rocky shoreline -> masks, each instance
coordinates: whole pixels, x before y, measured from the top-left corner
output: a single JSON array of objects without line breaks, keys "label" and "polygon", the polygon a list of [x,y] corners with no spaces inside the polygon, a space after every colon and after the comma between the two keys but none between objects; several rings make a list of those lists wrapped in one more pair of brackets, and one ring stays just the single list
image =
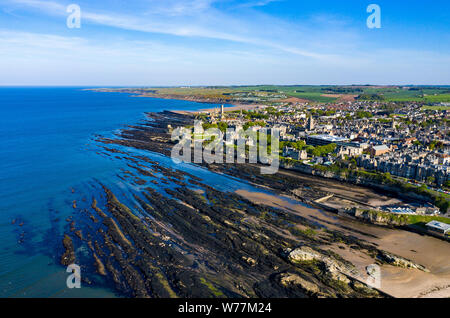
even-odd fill
[{"label": "rocky shoreline", "polygon": [[[412,268],[414,263],[381,250],[374,244],[335,229],[328,228],[285,210],[255,203],[233,192],[220,192],[194,175],[167,167],[146,157],[118,147],[150,151],[169,156],[172,145],[167,127],[188,126],[193,124],[193,117],[170,112],[148,113],[149,121],[139,126],[131,126],[121,132],[117,138],[98,138],[104,153],[126,162],[129,169],[121,172],[119,177],[125,182],[138,186],[141,190],[135,192],[131,201],[123,202],[114,191],[99,181],[89,206],[74,205],[75,213],[62,241],[65,252],[60,261],[64,266],[72,261],[81,265],[83,272],[90,273],[82,277],[86,284],[109,286],[122,295],[134,297],[278,297],[389,297],[385,293],[367,286],[360,278],[365,276],[353,264],[325,247],[335,247],[357,250],[381,264]],[[302,189],[302,199],[306,202],[322,195],[294,177],[285,175],[261,176],[256,165],[205,165],[207,169],[242,179],[280,193],[292,193],[294,189]],[[299,251],[308,252],[311,258],[298,258]],[[379,255],[390,255],[390,259]]]},{"label": "rocky shoreline", "polygon": [[225,98],[211,97],[191,95],[168,94],[154,93],[150,91],[144,91],[137,89],[121,89],[99,88],[94,89],[85,89],[97,92],[115,92],[126,93],[131,94],[137,97],[157,98],[162,99],[181,100],[194,102],[208,104],[235,104],[236,102],[243,105],[255,105],[257,104],[250,101],[249,102],[237,101],[231,97],[229,98]]},{"label": "rocky shoreline", "polygon": [[[304,297],[311,296],[334,297],[378,297],[383,295],[366,287],[342,273],[338,280],[336,270],[343,262],[338,256],[319,249],[317,246],[331,243],[334,233],[324,233],[322,237],[313,238],[291,230],[292,226],[316,227],[305,220],[271,208],[256,205],[233,193],[222,193],[189,177],[188,182],[205,189],[205,193],[201,195],[185,186],[165,190],[172,198],[165,197],[149,187],[140,196],[136,195],[142,214],[139,218],[130,208],[120,202],[112,191],[102,185],[103,193],[98,200],[105,200],[105,210],[99,208],[94,198],[92,204],[95,212],[85,211],[85,218],[73,221],[73,230],[66,234],[64,239],[66,251],[64,255],[70,255],[70,261],[82,265],[83,272],[94,272],[110,281],[120,293],[134,297]],[[327,267],[320,262],[303,264],[291,261],[284,253],[285,248],[294,248],[300,244],[313,247],[321,254],[327,253]],[[98,278],[93,274],[83,278],[87,284],[98,284]],[[75,251],[83,248],[90,253],[71,258]],[[348,244],[364,245],[347,237]],[[344,278],[350,285],[343,287],[339,282]],[[286,283],[286,276],[297,278]],[[64,265],[69,264],[63,256]],[[74,235],[79,231],[83,235]]]}]

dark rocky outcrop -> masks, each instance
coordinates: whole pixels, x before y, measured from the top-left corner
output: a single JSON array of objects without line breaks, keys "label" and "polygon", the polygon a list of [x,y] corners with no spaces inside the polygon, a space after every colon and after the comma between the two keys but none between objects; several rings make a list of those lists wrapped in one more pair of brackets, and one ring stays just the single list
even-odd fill
[{"label": "dark rocky outcrop", "polygon": [[[348,275],[354,269],[349,263],[330,252],[318,248],[338,241],[345,245],[355,247],[375,256],[379,252],[374,246],[336,231],[327,230],[302,217],[283,210],[256,204],[236,194],[218,191],[195,176],[168,168],[147,158],[115,149],[110,151],[124,160],[129,166],[119,175],[123,181],[143,185],[132,197],[125,199],[119,192],[97,182],[89,212],[75,213],[63,242],[66,250],[63,256],[64,260],[79,258],[84,267],[83,271],[93,283],[103,283],[118,290],[123,295],[137,297],[377,297],[384,296],[368,288],[361,288]],[[119,139],[100,139],[105,144],[112,144],[104,151],[109,151],[113,145],[132,147],[168,154],[171,144],[167,128],[192,124],[192,117],[168,113],[148,114],[152,121],[124,130]],[[212,171],[224,171],[228,174],[263,185],[269,186],[279,192],[288,192],[303,186],[296,178],[287,176],[260,176],[258,167],[247,165],[237,167],[233,165],[206,165]],[[312,236],[296,229],[300,227],[318,233]],[[158,184],[158,191],[151,187],[147,185]],[[79,252],[75,254],[73,238]],[[318,195],[311,189],[311,196]],[[154,180],[144,184],[150,177]],[[74,209],[78,211],[82,208],[78,206]]]},{"label": "dark rocky outcrop", "polygon": [[64,237],[62,243],[64,247],[65,251],[61,257],[61,264],[65,266],[67,266],[74,263],[75,261],[75,255],[74,248],[72,240],[68,235],[64,235]]}]

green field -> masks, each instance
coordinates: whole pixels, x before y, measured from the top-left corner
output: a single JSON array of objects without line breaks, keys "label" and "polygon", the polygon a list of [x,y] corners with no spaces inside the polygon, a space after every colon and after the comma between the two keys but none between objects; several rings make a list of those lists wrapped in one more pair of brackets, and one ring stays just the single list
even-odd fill
[{"label": "green field", "polygon": [[[339,96],[347,95],[358,96],[363,100],[373,100],[391,102],[414,102],[431,103],[450,102],[450,86],[436,87],[438,86],[371,86],[367,85],[361,86],[317,86],[297,85],[289,86],[267,85],[261,85],[257,86],[215,86],[193,87],[166,87],[144,88],[136,88],[144,94],[154,96],[158,95],[187,97],[214,98],[220,99],[232,102],[247,101],[251,102],[274,103],[281,102],[287,98],[294,97],[320,103],[335,102]],[[325,96],[327,95],[337,95],[337,97]]]},{"label": "green field", "polygon": [[425,110],[435,110],[439,111],[446,110],[450,110],[450,106],[423,106],[422,109]]},{"label": "green field", "polygon": [[425,99],[429,102],[435,103],[444,102],[450,102],[450,94],[439,94],[441,95],[425,96]]},{"label": "green field", "polygon": [[450,94],[448,93],[448,89],[443,89],[439,90],[433,89],[425,89],[418,91],[394,91],[390,90],[382,93],[387,101],[406,102],[413,102],[438,103],[441,102],[450,102]]},{"label": "green field", "polygon": [[392,86],[383,87],[371,86],[271,86],[268,85],[264,86],[231,87],[231,90],[252,91],[263,91],[275,93],[283,93],[290,97],[295,97],[323,103],[335,101],[337,98],[322,95],[329,94],[343,94],[353,95],[370,94],[382,96],[382,100],[396,102],[420,102],[429,103],[450,102],[450,87],[446,86],[442,87],[406,86],[408,87]]}]

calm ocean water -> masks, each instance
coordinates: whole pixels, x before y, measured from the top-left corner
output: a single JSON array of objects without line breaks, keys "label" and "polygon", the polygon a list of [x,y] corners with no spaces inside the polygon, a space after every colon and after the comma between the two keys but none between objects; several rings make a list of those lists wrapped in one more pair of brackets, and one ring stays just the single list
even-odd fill
[{"label": "calm ocean water", "polygon": [[[0,264],[0,297],[40,297],[79,296],[88,297],[115,296],[111,290],[96,288],[67,289],[65,281],[67,276],[63,267],[58,264],[56,256],[66,216],[73,212],[70,195],[73,189],[90,197],[86,185],[96,180],[120,186],[116,173],[123,163],[119,160],[112,160],[96,154],[98,148],[93,140],[96,134],[109,136],[125,125],[138,123],[144,119],[144,112],[167,110],[191,110],[211,107],[208,105],[184,101],[132,97],[126,94],[84,91],[80,88],[0,88]],[[230,179],[214,175],[214,183],[219,187],[231,187]],[[187,165],[183,169],[190,170],[205,178],[211,177],[209,172]],[[154,154],[152,158],[168,165],[173,164],[170,159]]]}]

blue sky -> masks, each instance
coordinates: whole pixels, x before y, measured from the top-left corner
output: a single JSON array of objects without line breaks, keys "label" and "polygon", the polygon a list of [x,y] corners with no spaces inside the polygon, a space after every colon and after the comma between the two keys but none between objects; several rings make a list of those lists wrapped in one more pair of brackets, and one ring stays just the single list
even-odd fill
[{"label": "blue sky", "polygon": [[[343,1],[327,0],[151,0],[126,1],[0,0],[0,85],[154,86],[187,85],[298,84],[450,84],[450,0],[421,1],[415,0],[347,0]],[[366,27],[367,7],[372,2],[381,7],[382,29],[370,29]],[[66,26],[67,6],[74,3],[81,7],[81,29],[71,29]]]}]

